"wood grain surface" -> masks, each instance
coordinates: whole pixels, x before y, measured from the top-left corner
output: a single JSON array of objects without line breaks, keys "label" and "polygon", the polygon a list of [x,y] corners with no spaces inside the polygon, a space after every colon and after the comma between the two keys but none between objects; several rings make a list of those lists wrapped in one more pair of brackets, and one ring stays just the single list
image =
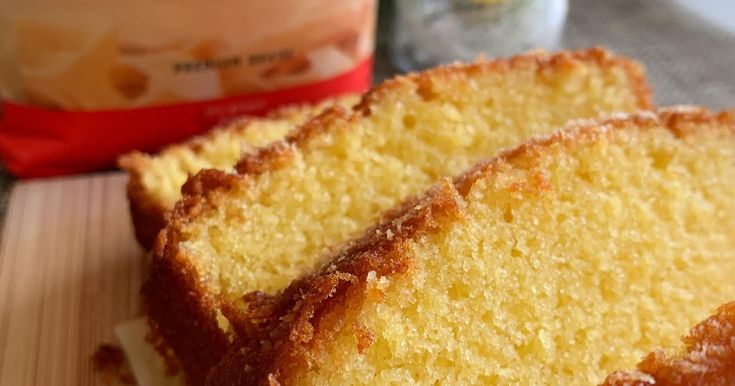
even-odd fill
[{"label": "wood grain surface", "polygon": [[113,332],[115,325],[141,314],[139,291],[144,271],[145,253],[134,241],[125,194],[126,175],[118,173],[62,178],[20,182],[13,188],[7,210],[0,249],[0,386],[50,385],[94,385],[96,380],[90,357],[101,343],[115,343]]}]

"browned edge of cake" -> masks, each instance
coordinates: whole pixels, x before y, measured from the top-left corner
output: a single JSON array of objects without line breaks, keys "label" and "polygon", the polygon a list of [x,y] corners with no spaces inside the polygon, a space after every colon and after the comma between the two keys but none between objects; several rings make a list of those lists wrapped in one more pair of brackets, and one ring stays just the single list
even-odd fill
[{"label": "browned edge of cake", "polygon": [[307,104],[294,104],[281,107],[270,113],[265,117],[243,117],[234,119],[230,123],[216,127],[208,132],[194,137],[183,142],[167,146],[153,155],[137,151],[130,152],[119,157],[117,161],[118,167],[130,174],[126,189],[136,239],[147,252],[152,249],[159,231],[165,227],[168,213],[171,209],[154,196],[143,184],[143,176],[146,170],[151,167],[151,161],[156,155],[177,149],[184,149],[196,152],[198,148],[222,131],[236,131],[249,130],[250,125],[262,119],[287,119],[307,106]]},{"label": "browned edge of cake", "polygon": [[381,99],[382,95],[396,88],[403,83],[414,83],[417,87],[417,93],[426,100],[432,99],[435,93],[431,86],[432,78],[450,77],[457,72],[471,74],[484,71],[501,73],[510,71],[519,66],[533,63],[539,70],[567,65],[577,62],[594,62],[603,67],[619,66],[624,68],[633,82],[640,109],[650,109],[652,105],[650,88],[646,81],[644,73],[637,63],[623,57],[615,56],[609,51],[603,48],[596,47],[587,50],[573,51],[561,51],[557,53],[537,52],[491,61],[479,61],[474,63],[449,65],[435,68],[426,71],[396,77],[385,82],[368,92],[353,110],[349,112],[343,109],[335,108],[328,110],[319,118],[308,122],[292,132],[283,140],[262,148],[257,152],[244,156],[235,168],[239,173],[255,175],[279,169],[293,154],[295,148],[302,148],[313,138],[317,137],[330,127],[329,121],[342,120],[351,122],[371,115],[371,106]]},{"label": "browned edge of cake", "polygon": [[[155,241],[155,237],[159,231],[165,227],[167,208],[143,186],[143,173],[145,169],[149,167],[150,161],[149,156],[143,153],[137,152],[133,152],[124,155],[119,158],[117,162],[118,167],[127,172],[129,177],[126,190],[130,212],[134,230],[134,234],[139,244],[147,251],[151,249]],[[176,146],[186,146],[184,145],[173,145]]]},{"label": "browned edge of cake", "polygon": [[[655,113],[647,111],[625,116],[609,118],[597,123],[593,121],[579,121],[554,134],[533,139],[514,149],[503,152],[491,160],[481,163],[453,180],[445,179],[439,182],[425,195],[407,202],[402,209],[387,214],[380,224],[368,231],[315,273],[295,281],[281,294],[274,296],[259,295],[246,297],[253,315],[244,317],[258,320],[260,324],[254,325],[249,338],[239,341],[236,345],[211,372],[207,382],[207,386],[264,385],[277,385],[299,371],[308,368],[308,364],[329,342],[364,298],[382,295],[366,291],[368,273],[375,272],[376,277],[397,275],[411,270],[412,261],[405,251],[406,241],[434,231],[462,214],[465,197],[475,182],[482,177],[495,174],[520,160],[531,160],[543,157],[550,146],[558,143],[565,147],[574,147],[607,135],[633,122],[642,130],[659,125],[665,126],[679,137],[686,135],[686,131],[693,130],[689,123],[720,122],[731,127],[735,137],[735,111],[715,114],[702,108],[685,108],[662,109]],[[544,178],[540,175],[538,179],[520,180],[513,184],[514,188],[539,194],[548,188]],[[353,325],[359,352],[372,343],[371,333]]]},{"label": "browned edge of cake", "polygon": [[147,252],[153,248],[158,232],[165,227],[167,215],[170,209],[149,191],[143,184],[143,176],[146,170],[151,167],[152,159],[158,154],[177,149],[185,149],[193,151],[221,131],[234,130],[241,130],[243,125],[250,125],[249,118],[239,118],[227,125],[215,128],[209,132],[192,138],[184,142],[167,146],[157,153],[153,155],[137,151],[130,152],[119,157],[117,161],[118,167],[127,172],[129,177],[126,189],[136,240]]},{"label": "browned edge of cake", "polygon": [[[428,99],[433,96],[432,81],[437,78],[450,77],[459,72],[470,74],[486,71],[504,73],[517,67],[530,64],[541,70],[583,62],[596,63],[603,67],[623,67],[633,84],[639,107],[644,110],[652,107],[650,90],[641,67],[634,61],[616,56],[601,47],[586,50],[554,53],[537,52],[505,59],[439,67],[425,72],[396,77],[383,83],[364,95],[360,103],[349,111],[338,106],[331,108],[293,131],[285,138],[244,157],[236,168],[238,175],[214,170],[205,170],[190,178],[182,189],[183,197],[176,205],[169,222],[157,239],[152,267],[153,271],[143,288],[144,299],[150,322],[176,352],[193,384],[202,382],[208,371],[226,351],[230,337],[217,327],[218,310],[224,309],[228,318],[239,322],[245,318],[230,310],[226,301],[219,299],[207,289],[187,255],[186,251],[179,248],[180,230],[192,219],[212,205],[211,197],[226,193],[233,184],[246,183],[255,175],[278,169],[287,163],[299,148],[305,148],[308,143],[336,126],[330,123],[337,121],[354,122],[371,114],[371,108],[387,93],[405,83],[415,84],[419,94]],[[249,323],[245,322],[237,330],[243,332]],[[348,125],[339,125],[340,129]]]},{"label": "browned edge of cake", "polygon": [[726,386],[735,384],[735,301],[720,306],[714,314],[691,329],[688,335],[682,338],[685,351],[668,357],[663,350],[655,350],[645,356],[638,365],[636,371],[615,372],[608,376],[601,386],[676,386],[693,385]]}]

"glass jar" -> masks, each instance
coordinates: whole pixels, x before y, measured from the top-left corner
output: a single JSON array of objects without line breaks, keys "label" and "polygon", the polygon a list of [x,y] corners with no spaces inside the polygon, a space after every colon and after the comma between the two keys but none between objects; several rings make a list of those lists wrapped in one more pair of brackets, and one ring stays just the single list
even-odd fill
[{"label": "glass jar", "polygon": [[403,71],[417,70],[456,60],[471,61],[481,54],[491,57],[506,56],[538,48],[555,49],[558,45],[568,6],[568,0],[396,0],[395,5],[395,14],[394,36],[392,44],[392,57],[394,65]]}]

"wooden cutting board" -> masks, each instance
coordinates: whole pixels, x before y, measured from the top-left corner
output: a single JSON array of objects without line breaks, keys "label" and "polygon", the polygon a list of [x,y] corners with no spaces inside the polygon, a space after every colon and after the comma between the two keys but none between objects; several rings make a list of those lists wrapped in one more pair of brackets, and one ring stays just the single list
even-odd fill
[{"label": "wooden cutting board", "polygon": [[7,209],[0,248],[0,386],[69,385],[96,385],[91,356],[100,344],[115,342],[113,330],[116,325],[133,318],[141,313],[139,290],[143,278],[145,254],[134,240],[125,194],[126,176],[119,172],[91,176],[58,178],[20,182],[14,186]]}]

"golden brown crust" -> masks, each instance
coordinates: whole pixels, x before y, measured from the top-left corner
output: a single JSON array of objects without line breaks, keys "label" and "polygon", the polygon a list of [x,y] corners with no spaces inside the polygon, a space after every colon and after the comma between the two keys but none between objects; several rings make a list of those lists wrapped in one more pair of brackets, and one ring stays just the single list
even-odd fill
[{"label": "golden brown crust", "polygon": [[143,185],[142,172],[151,165],[148,156],[139,152],[134,152],[122,156],[118,161],[118,166],[129,173],[129,178],[126,190],[134,229],[135,236],[140,245],[149,250],[153,247],[157,233],[165,227],[168,208]]},{"label": "golden brown crust", "polygon": [[[196,270],[185,258],[174,256],[175,262],[171,263],[158,259],[153,259],[150,274],[142,289],[145,299],[145,309],[154,330],[164,339],[167,346],[174,350],[184,369],[187,380],[191,385],[203,385],[208,369],[229,349],[229,339],[217,324],[216,309],[209,306],[217,302],[201,283]],[[173,336],[178,336],[184,330],[201,337],[197,339],[169,339]],[[165,245],[166,232],[161,232],[156,245]],[[188,365],[192,363],[201,364],[196,366]]]},{"label": "golden brown crust", "polygon": [[[446,222],[461,215],[464,202],[462,197],[467,194],[472,184],[480,178],[508,168],[516,162],[531,162],[545,155],[550,147],[557,144],[570,147],[595,140],[632,123],[644,130],[649,127],[661,125],[680,135],[686,131],[695,130],[698,123],[717,122],[730,126],[735,136],[735,120],[730,113],[713,114],[702,108],[677,108],[611,118],[598,123],[590,122],[575,124],[550,136],[535,138],[512,150],[507,151],[455,178],[453,183],[446,179],[441,181],[425,195],[409,201],[399,210],[390,212],[378,226],[367,231],[363,237],[350,245],[330,262],[313,274],[295,281],[281,294],[275,297],[251,297],[250,309],[258,310],[259,325],[251,327],[249,337],[235,343],[241,348],[232,351],[212,370],[207,381],[207,386],[262,385],[276,385],[289,382],[290,377],[309,367],[325,346],[320,343],[329,341],[351,310],[350,304],[359,304],[370,272],[375,272],[377,277],[401,275],[410,269],[411,259],[404,251],[404,241],[429,233]],[[732,351],[721,357],[708,358],[721,352],[706,350],[706,344],[714,342],[724,343],[728,338],[733,351],[733,329],[716,329],[717,322],[708,322],[702,333],[686,343],[701,342],[700,336],[709,337],[702,349],[695,351],[706,356],[703,360],[734,366]],[[617,374],[620,384],[644,385],[628,374]],[[522,189],[543,190],[545,185],[532,177]],[[651,367],[658,370],[662,363],[672,363],[658,360]],[[725,374],[725,370],[719,369],[713,377]]]},{"label": "golden brown crust", "polygon": [[[595,48],[589,50],[554,54],[536,53],[507,59],[461,66],[457,65],[438,68],[422,73],[398,77],[384,83],[364,96],[361,102],[350,111],[339,108],[329,109],[292,132],[285,140],[276,142],[243,159],[236,168],[240,175],[214,171],[201,172],[189,180],[186,186],[205,187],[201,189],[188,189],[172,213],[170,221],[158,241],[158,252],[153,255],[159,268],[171,273],[156,279],[165,281],[155,284],[156,290],[143,291],[147,302],[161,308],[153,318],[160,318],[172,323],[165,337],[177,351],[187,371],[203,374],[210,362],[191,361],[195,356],[179,352],[180,348],[207,346],[208,335],[195,333],[186,325],[176,322],[176,318],[194,319],[221,311],[227,316],[238,340],[248,341],[251,336],[258,337],[274,323],[270,316],[282,313],[289,297],[298,297],[302,290],[309,289],[310,296],[300,303],[305,311],[311,303],[317,304],[313,312],[320,316],[320,310],[330,304],[330,299],[352,280],[352,274],[362,278],[370,270],[401,273],[407,263],[399,259],[389,258],[372,244],[373,240],[354,243],[343,256],[350,256],[361,250],[370,251],[370,256],[356,265],[355,259],[339,259],[338,267],[351,275],[329,274],[302,282],[303,288],[297,286],[287,290],[278,298],[261,294],[249,295],[250,313],[243,314],[235,307],[209,293],[208,300],[189,304],[202,307],[188,311],[180,305],[174,316],[167,315],[175,312],[165,308],[165,300],[147,300],[161,296],[184,297],[190,293],[207,293],[206,282],[194,273],[189,277],[172,277],[179,271],[186,272],[189,267],[179,268],[177,264],[186,264],[185,251],[180,250],[178,245],[179,233],[195,214],[205,210],[211,205],[208,197],[226,192],[236,178],[243,184],[255,175],[280,168],[287,164],[297,149],[303,149],[313,140],[330,130],[348,130],[350,125],[334,124],[339,121],[353,122],[371,115],[371,109],[385,94],[408,84],[429,99],[432,93],[431,85],[436,79],[470,75],[474,73],[508,71],[518,66],[534,66],[539,71],[560,66],[570,66],[580,62],[592,62],[604,67],[624,68],[633,82],[639,108],[651,108],[650,93],[641,68],[633,62],[613,55],[604,49]],[[407,216],[406,225],[420,220],[407,212],[394,212],[390,222],[396,221],[401,216]],[[308,328],[294,330],[295,337],[309,337]],[[201,325],[211,324],[212,320],[200,320]],[[197,344],[174,341],[198,340]],[[445,202],[437,199],[429,207]],[[170,291],[165,296],[157,293],[163,291]],[[392,248],[396,243],[389,243],[385,246]],[[431,222],[431,217],[420,221]],[[298,361],[287,364],[294,367]],[[309,314],[303,310],[302,317]],[[169,286],[165,280],[172,280]]]},{"label": "golden brown crust", "polygon": [[[186,253],[177,248],[180,235],[176,232],[168,232],[169,228],[179,229],[184,225],[180,223],[194,217],[201,211],[207,209],[200,198],[215,194],[244,180],[247,176],[223,173],[217,170],[206,169],[199,172],[196,178],[190,178],[182,188],[183,197],[177,204],[171,214],[169,225],[160,232],[156,241],[150,271],[142,289],[146,313],[153,330],[157,332],[163,348],[169,348],[173,350],[185,373],[189,385],[202,385],[209,370],[230,347],[230,337],[219,327],[217,314],[222,306],[219,299],[206,284],[206,281],[192,264]],[[170,352],[160,352],[170,357]]]},{"label": "golden brown crust", "polygon": [[609,375],[601,386],[651,386],[656,384],[654,379],[648,374],[635,371],[627,372],[616,371]]},{"label": "golden brown crust", "polygon": [[735,301],[720,306],[715,314],[706,319],[690,330],[688,335],[681,339],[686,350],[679,355],[668,356],[661,350],[656,350],[648,354],[639,364],[635,372],[615,372],[609,376],[601,386],[646,386],[650,385],[671,386],[696,385],[722,386],[735,384]]},{"label": "golden brown crust", "polygon": [[[165,227],[167,215],[171,208],[143,184],[143,176],[146,170],[151,167],[152,159],[162,154],[184,150],[197,153],[204,143],[211,142],[213,138],[222,132],[247,130],[254,124],[264,119],[283,120],[287,119],[295,121],[307,111],[314,109],[319,110],[325,104],[337,103],[337,100],[330,99],[318,105],[298,104],[283,106],[268,114],[265,118],[247,117],[238,118],[226,125],[214,128],[209,132],[192,138],[184,142],[167,146],[155,155],[151,155],[135,151],[121,156],[117,162],[118,166],[129,174],[129,180],[127,186],[127,193],[136,239],[147,250],[152,249],[159,231]],[[343,97],[346,101],[350,99],[352,95],[347,95]]]}]

